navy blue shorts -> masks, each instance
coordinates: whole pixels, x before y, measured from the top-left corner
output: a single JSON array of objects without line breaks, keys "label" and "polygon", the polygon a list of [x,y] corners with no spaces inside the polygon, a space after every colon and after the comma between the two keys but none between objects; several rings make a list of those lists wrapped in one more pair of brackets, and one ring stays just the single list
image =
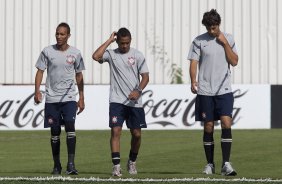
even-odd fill
[{"label": "navy blue shorts", "polygon": [[197,95],[196,99],[195,108],[195,120],[198,121],[202,121],[206,122],[211,121],[215,121],[220,120],[221,115],[222,116],[228,116],[232,118],[233,107],[234,99],[233,93],[229,93],[225,94],[216,96],[211,96]]},{"label": "navy blue shorts", "polygon": [[44,124],[44,128],[59,126],[63,125],[66,123],[75,123],[76,114],[77,108],[77,102],[73,101],[68,101],[70,102],[49,103],[45,103],[45,107],[44,114],[45,112]]},{"label": "navy blue shorts", "polygon": [[145,119],[145,113],[143,108],[140,108],[132,107],[117,103],[110,103],[109,112],[109,127],[123,126],[124,121],[126,121],[126,124],[129,129],[146,128],[147,128],[147,125]]}]

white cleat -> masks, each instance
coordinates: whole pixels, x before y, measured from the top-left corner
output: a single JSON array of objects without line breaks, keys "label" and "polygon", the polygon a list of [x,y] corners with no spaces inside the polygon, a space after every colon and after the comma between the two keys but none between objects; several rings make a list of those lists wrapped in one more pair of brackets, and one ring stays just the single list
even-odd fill
[{"label": "white cleat", "polygon": [[228,176],[235,176],[238,174],[236,172],[231,165],[231,163],[229,162],[225,162],[224,165],[221,170],[221,175]]},{"label": "white cleat", "polygon": [[203,171],[203,173],[208,175],[216,173],[215,172],[215,168],[214,164],[210,163],[208,163],[205,167]]},{"label": "white cleat", "polygon": [[112,169],[112,176],[122,177],[120,176],[122,176],[121,171],[121,167],[119,163],[118,165],[114,165]]},{"label": "white cleat", "polygon": [[136,162],[132,162],[131,160],[128,160],[127,167],[127,171],[128,169],[129,174],[133,175],[137,174]]}]

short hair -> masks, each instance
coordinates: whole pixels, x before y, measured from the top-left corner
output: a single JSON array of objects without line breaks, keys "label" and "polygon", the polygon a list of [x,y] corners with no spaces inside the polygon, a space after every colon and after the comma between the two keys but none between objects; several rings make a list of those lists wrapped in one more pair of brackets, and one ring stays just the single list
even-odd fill
[{"label": "short hair", "polygon": [[202,21],[202,24],[206,27],[210,27],[216,25],[220,25],[221,21],[221,17],[220,16],[216,10],[217,9],[212,9],[209,11],[204,13]]},{"label": "short hair", "polygon": [[120,40],[121,37],[128,37],[126,36],[130,37],[131,40],[131,34],[129,30],[127,28],[123,27],[119,29],[117,33],[117,41]]},{"label": "short hair", "polygon": [[59,27],[65,27],[67,29],[67,33],[70,34],[70,27],[67,23],[63,22],[61,23],[57,26],[57,30]]}]

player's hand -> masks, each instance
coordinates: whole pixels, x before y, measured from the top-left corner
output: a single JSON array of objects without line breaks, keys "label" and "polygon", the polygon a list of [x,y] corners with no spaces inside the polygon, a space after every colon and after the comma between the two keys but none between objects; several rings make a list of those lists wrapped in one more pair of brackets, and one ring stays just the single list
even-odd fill
[{"label": "player's hand", "polygon": [[118,32],[114,31],[111,35],[109,39],[112,41],[110,42],[115,42],[116,40],[116,33]]},{"label": "player's hand", "polygon": [[84,109],[85,108],[84,99],[79,99],[79,101],[77,103],[77,108],[78,110],[77,115],[79,115]]},{"label": "player's hand", "polygon": [[228,42],[226,38],[222,32],[220,32],[216,38],[217,38],[217,41],[224,45],[227,44],[228,44]]},{"label": "player's hand", "polygon": [[193,94],[197,94],[198,88],[198,83],[197,82],[193,82],[191,85],[191,91]]},{"label": "player's hand", "polygon": [[134,90],[128,95],[128,99],[133,100],[138,100],[139,96],[140,98],[141,93],[137,90],[136,89]]},{"label": "player's hand", "polygon": [[42,102],[42,97],[43,99],[42,94],[41,92],[35,92],[34,99],[34,103],[37,104],[38,104]]}]

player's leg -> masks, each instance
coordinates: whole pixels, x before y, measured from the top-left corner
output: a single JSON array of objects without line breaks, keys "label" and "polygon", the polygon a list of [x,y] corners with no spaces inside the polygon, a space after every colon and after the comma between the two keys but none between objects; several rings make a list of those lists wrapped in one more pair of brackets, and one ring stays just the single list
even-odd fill
[{"label": "player's leg", "polygon": [[61,109],[62,113],[63,122],[65,126],[66,138],[67,149],[68,155],[68,160],[66,173],[72,175],[76,175],[79,173],[78,172],[75,167],[75,161],[76,141],[75,122],[76,115],[76,111],[77,107],[76,102],[72,101],[70,102],[66,102],[62,103]]},{"label": "player's leg", "polygon": [[141,144],[141,128],[147,128],[147,125],[145,119],[145,113],[143,108],[140,108],[128,107],[128,112],[127,110],[128,115],[128,119],[126,121],[127,127],[130,128],[131,136],[131,148],[129,153],[129,157],[127,165],[127,169],[130,175],[131,174],[137,174],[136,162],[138,154]]},{"label": "player's leg", "polygon": [[51,128],[51,138],[50,143],[51,141],[52,154],[54,163],[54,167],[52,173],[53,174],[61,174],[62,166],[61,168],[60,155],[60,141],[61,127],[59,126],[54,126],[52,127]]},{"label": "player's leg", "polygon": [[121,175],[120,156],[120,139],[122,130],[122,126],[124,121],[124,113],[125,109],[124,105],[116,103],[110,103],[109,118],[109,126],[111,129],[111,136],[110,140],[111,152],[112,162],[113,164],[112,175],[120,177],[122,174]]},{"label": "player's leg", "polygon": [[225,175],[235,175],[237,174],[233,168],[232,167],[230,161],[229,163],[230,158],[232,143],[232,133],[231,129],[232,123],[232,115],[234,98],[232,93],[221,95],[216,97],[216,105],[217,111],[220,117],[222,130],[221,137],[222,158],[222,174]]},{"label": "player's leg", "polygon": [[207,164],[204,169],[202,173],[209,174],[213,174],[215,173],[214,154],[214,139],[213,135],[214,131],[214,119],[215,121],[214,112],[214,104],[213,97],[209,96],[199,95],[197,95],[195,105],[195,115],[196,121],[202,121],[204,122],[203,143]]},{"label": "player's leg", "polygon": [[213,135],[214,131],[214,121],[207,121],[209,122],[204,122],[204,127],[203,142],[205,154],[207,162],[207,165],[206,165],[204,170],[203,173],[208,174],[214,174],[215,172],[214,155],[214,139]]},{"label": "player's leg", "polygon": [[139,129],[130,129],[131,135],[131,147],[129,155],[129,159],[133,162],[135,162],[136,161],[139,150],[141,143],[141,128],[137,128]]},{"label": "player's leg", "polygon": [[45,106],[44,112],[45,114],[44,127],[50,127],[51,136],[50,141],[52,152],[52,153],[54,164],[53,170],[51,174],[61,174],[62,166],[61,168],[60,157],[60,139],[61,129],[59,121],[59,114],[58,107],[59,107],[57,103],[46,103]]}]

